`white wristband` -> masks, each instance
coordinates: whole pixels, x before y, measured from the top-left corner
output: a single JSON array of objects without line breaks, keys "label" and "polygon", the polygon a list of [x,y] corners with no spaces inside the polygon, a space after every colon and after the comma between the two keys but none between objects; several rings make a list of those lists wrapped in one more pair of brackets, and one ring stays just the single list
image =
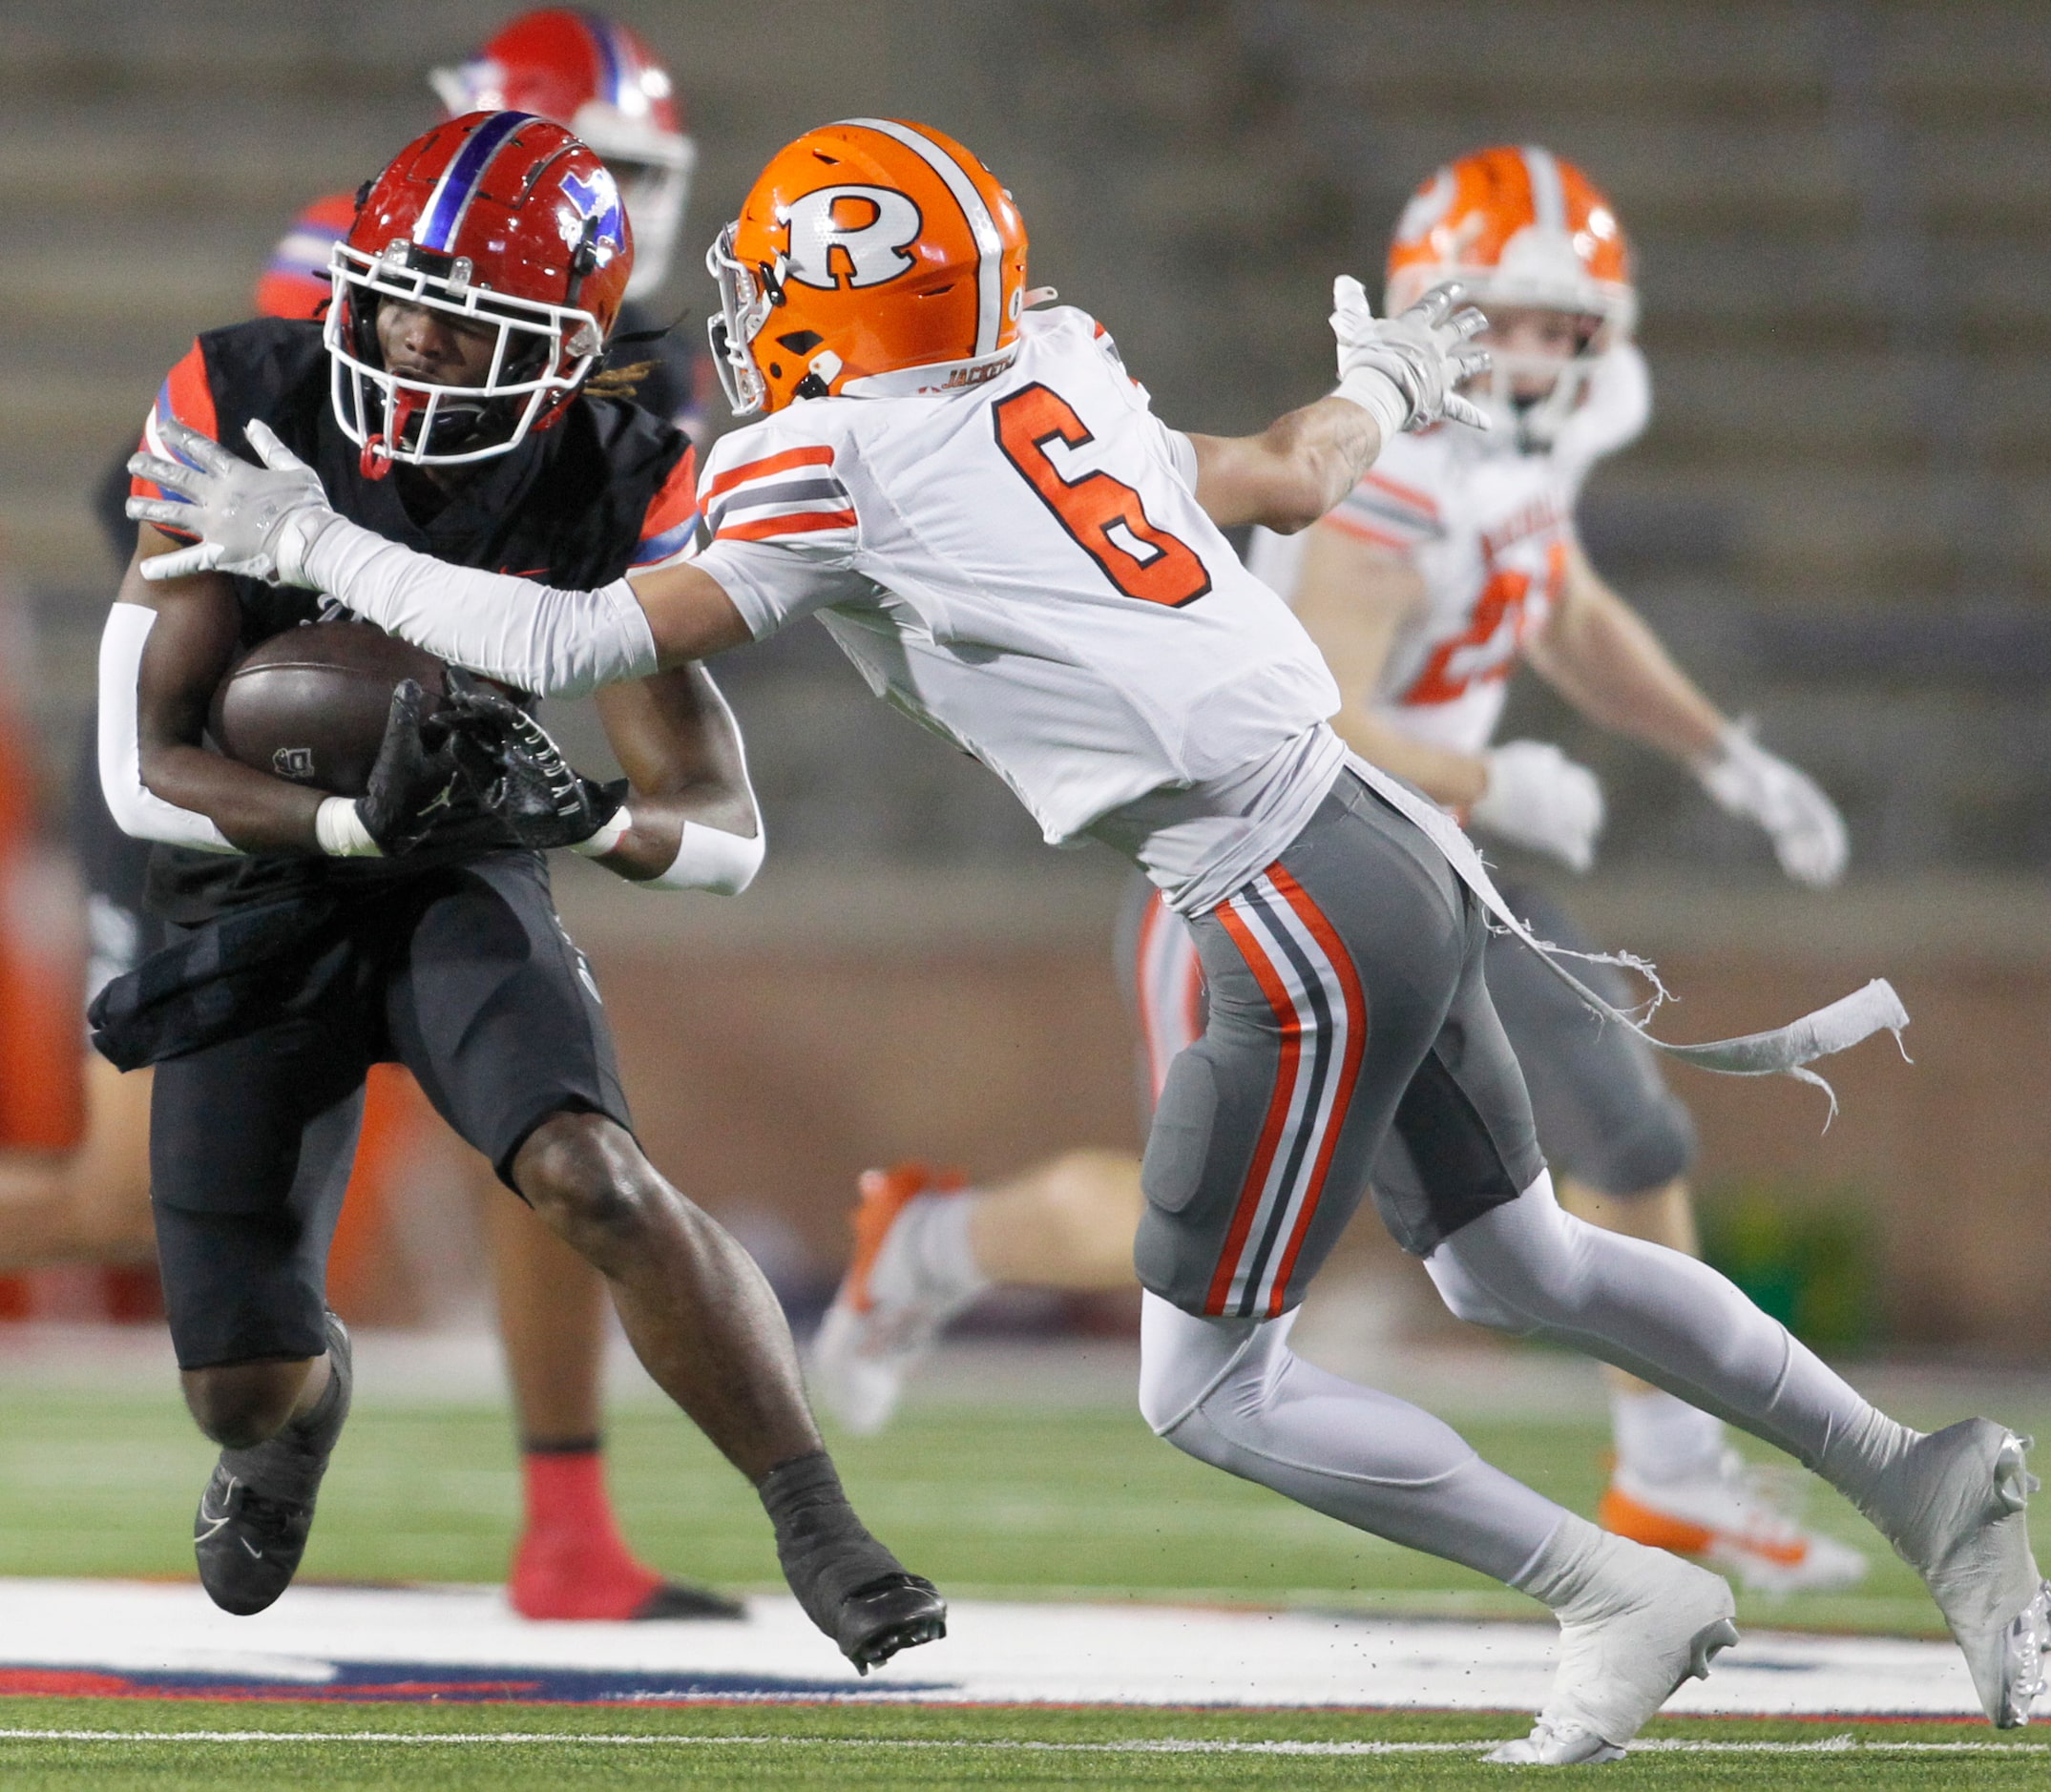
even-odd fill
[{"label": "white wristband", "polygon": [[355,800],[342,797],[329,797],[323,802],[316,813],[316,837],[321,849],[326,856],[351,858],[382,858],[382,849],[364,823]]},{"label": "white wristband", "polygon": [[669,867],[655,879],[639,881],[642,888],[695,889],[722,894],[739,894],[748,886],[762,864],[765,849],[764,835],[758,818],[756,834],[745,838],[688,821],[683,824],[679,852]]},{"label": "white wristband", "polygon": [[1331,394],[1359,406],[1370,412],[1376,422],[1385,447],[1402,430],[1411,414],[1411,405],[1395,383],[1386,375],[1372,368],[1357,367],[1346,375]]},{"label": "white wristband", "polygon": [[623,805],[592,835],[582,841],[572,844],[568,850],[580,855],[595,858],[601,857],[618,845],[634,824],[630,809]]}]

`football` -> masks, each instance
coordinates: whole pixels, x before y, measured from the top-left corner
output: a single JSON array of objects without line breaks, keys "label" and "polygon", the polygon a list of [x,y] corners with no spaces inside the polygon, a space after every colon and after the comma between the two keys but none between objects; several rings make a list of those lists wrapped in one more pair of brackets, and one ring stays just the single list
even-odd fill
[{"label": "football", "polygon": [[217,688],[211,703],[209,728],[215,741],[227,758],[297,782],[346,797],[362,794],[383,740],[393,689],[407,677],[418,681],[427,697],[422,715],[431,716],[445,694],[443,661],[366,623],[326,622],[291,629],[256,645],[234,665]]}]

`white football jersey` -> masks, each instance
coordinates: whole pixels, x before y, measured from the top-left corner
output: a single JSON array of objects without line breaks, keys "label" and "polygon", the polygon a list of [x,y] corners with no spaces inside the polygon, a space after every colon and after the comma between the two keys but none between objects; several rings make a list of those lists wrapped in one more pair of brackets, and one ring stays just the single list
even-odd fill
[{"label": "white football jersey", "polygon": [[[1025,316],[1016,363],[981,385],[951,393],[801,401],[722,438],[709,454],[699,490],[711,540],[697,561],[727,592],[758,637],[814,611],[876,692],[988,765],[1015,791],[1056,844],[1093,830],[1139,858],[1182,906],[1220,899],[1286,846],[1337,775],[1343,751],[1324,724],[1339,698],[1319,653],[1285,604],[1246,570],[1193,496],[1194,451],[1158,420],[1095,321],[1066,306]],[[1193,792],[1215,800],[1178,806],[1160,793]],[[1191,820],[1232,823],[1189,832]]]},{"label": "white football jersey", "polygon": [[[1475,430],[1449,425],[1394,439],[1358,486],[1322,523],[1408,559],[1423,579],[1426,601],[1393,645],[1373,700],[1388,719],[1423,740],[1454,750],[1479,754],[1492,740],[1507,694],[1507,681],[1526,641],[1543,625],[1561,593],[1579,492],[1594,462],[1636,439],[1650,410],[1643,359],[1628,343],[1610,351],[1590,382],[1588,395],[1548,453],[1522,453],[1499,448]],[[1266,536],[1250,558],[1253,568],[1284,594],[1293,594],[1301,543]]]}]

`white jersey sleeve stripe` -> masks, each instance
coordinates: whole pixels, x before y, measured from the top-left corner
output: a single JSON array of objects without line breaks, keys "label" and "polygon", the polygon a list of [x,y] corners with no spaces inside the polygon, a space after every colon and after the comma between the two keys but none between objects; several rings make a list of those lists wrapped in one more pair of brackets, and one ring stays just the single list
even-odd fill
[{"label": "white jersey sleeve stripe", "polygon": [[831,469],[834,450],[827,445],[811,445],[756,458],[714,474],[704,488],[706,523],[715,540],[766,541],[779,536],[813,535],[828,531],[856,530],[858,518],[851,495]]},{"label": "white jersey sleeve stripe", "polygon": [[975,354],[979,357],[995,353],[1002,322],[1002,241],[986,204],[962,167],[939,145],[913,128],[887,119],[861,117],[842,120],[844,124],[871,129],[895,139],[921,156],[942,179],[962,210],[977,247],[978,323]]},{"label": "white jersey sleeve stripe", "polygon": [[831,531],[855,532],[859,521],[853,509],[821,510],[804,508],[723,523],[715,532],[714,541],[769,541],[781,536],[806,535]]},{"label": "white jersey sleeve stripe", "polygon": [[776,510],[847,509],[850,503],[846,488],[835,478],[814,478],[757,483],[733,490],[708,508],[708,524],[717,531],[728,516],[739,512]]},{"label": "white jersey sleeve stripe", "polygon": [[1371,545],[1398,553],[1407,553],[1419,543],[1420,535],[1379,527],[1362,518],[1336,510],[1322,519],[1322,523]]},{"label": "white jersey sleeve stripe", "polygon": [[1384,474],[1370,470],[1355,489],[1355,493],[1370,492],[1378,500],[1401,506],[1435,522],[1440,514],[1438,503],[1427,492],[1391,478]]}]

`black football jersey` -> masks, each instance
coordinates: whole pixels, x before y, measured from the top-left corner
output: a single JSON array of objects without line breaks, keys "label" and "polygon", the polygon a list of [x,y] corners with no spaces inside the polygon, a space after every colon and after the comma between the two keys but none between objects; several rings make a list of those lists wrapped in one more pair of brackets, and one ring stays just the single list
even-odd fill
[{"label": "black football jersey", "polygon": [[[329,400],[330,365],[317,322],[261,319],[203,334],[165,380],[145,429],[144,448],[161,453],[160,424],[172,416],[247,456],[246,423],[259,417],[319,473],[334,509],[360,525],[438,559],[574,589],[596,588],[680,552],[696,527],[695,462],[687,437],[634,402],[579,395],[553,428],[534,432],[506,454],[475,463],[432,517],[417,522],[401,499],[397,472],[373,480],[362,471],[360,448],[342,432]],[[492,829],[448,826],[421,849],[399,860],[333,860],[300,854],[234,856],[157,848],[150,873],[149,906],[175,923],[192,924],[229,907],[308,889],[387,882],[506,845]],[[340,614],[331,598],[240,577],[233,579],[243,650],[292,627]],[[155,496],[156,487],[136,480],[135,490]]]}]

